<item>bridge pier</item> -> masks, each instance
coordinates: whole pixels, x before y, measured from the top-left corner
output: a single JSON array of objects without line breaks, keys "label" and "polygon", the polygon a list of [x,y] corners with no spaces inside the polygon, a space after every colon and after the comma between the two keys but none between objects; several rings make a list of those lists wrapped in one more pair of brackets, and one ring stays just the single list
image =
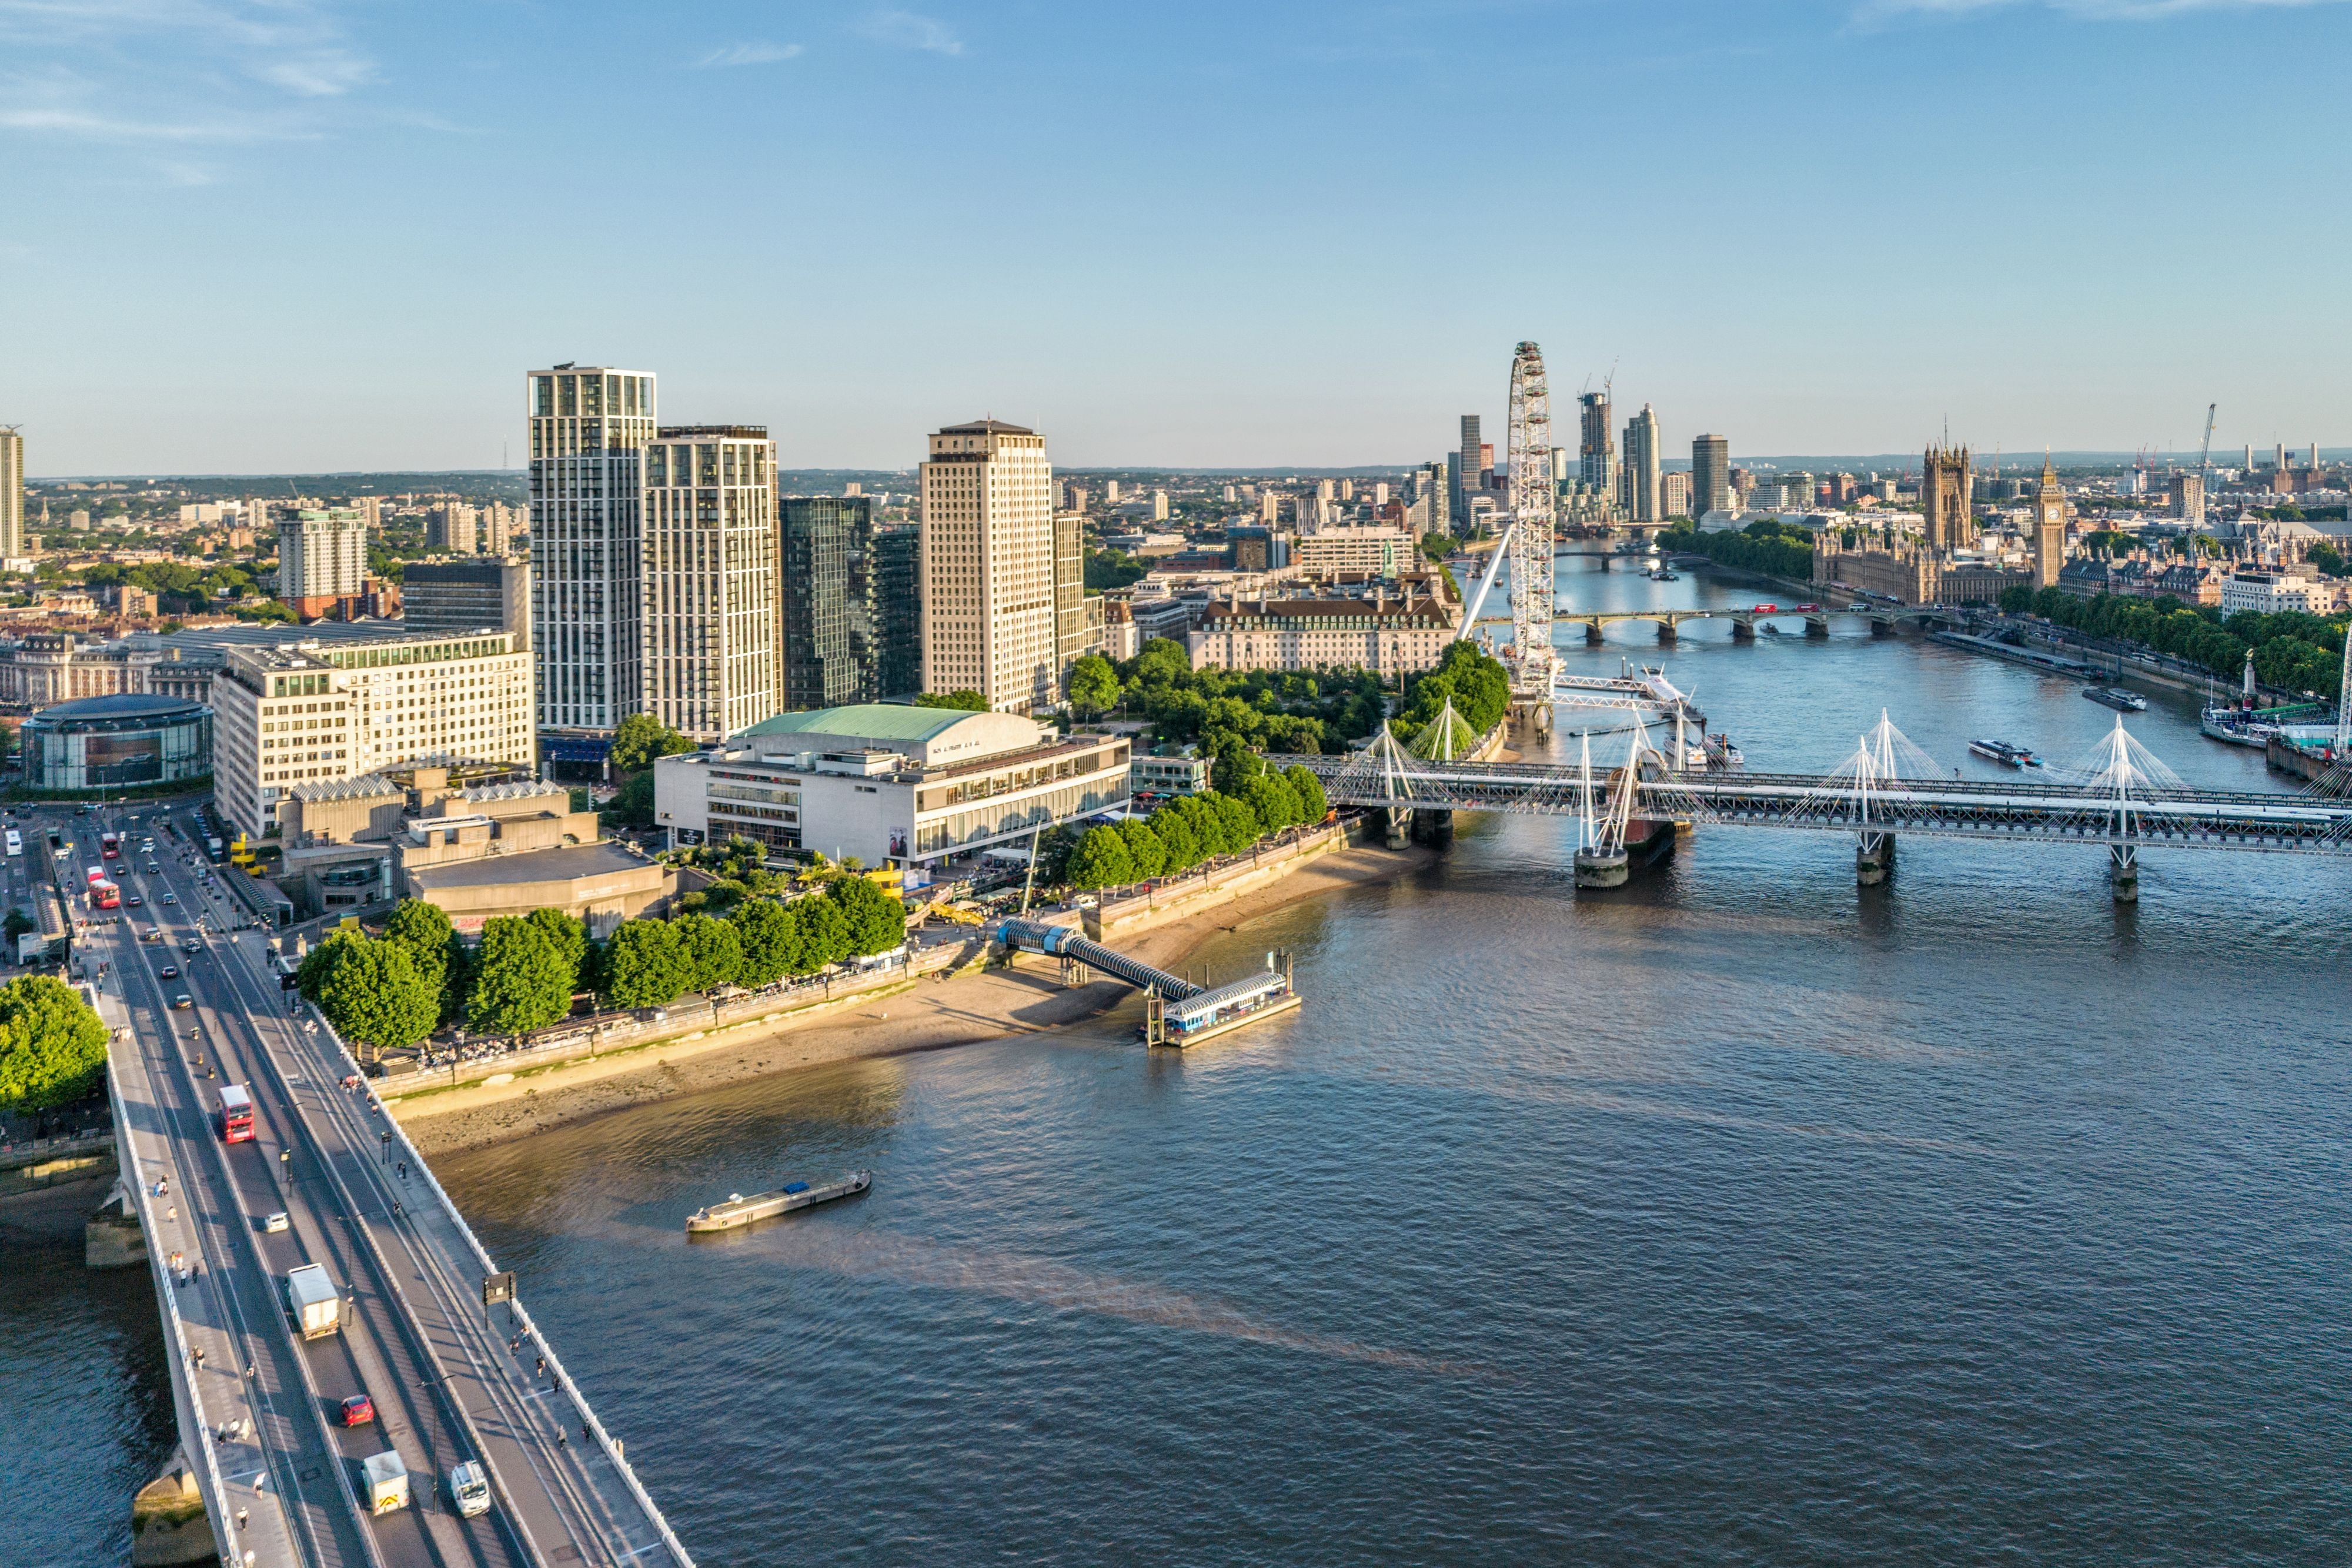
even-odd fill
[{"label": "bridge pier", "polygon": [[1394,851],[1402,851],[1410,846],[1411,808],[1391,806],[1381,809],[1382,841],[1386,848]]},{"label": "bridge pier", "polygon": [[1631,857],[1624,850],[1579,849],[1573,856],[1574,885],[1578,888],[1607,889],[1624,886],[1630,878]]},{"label": "bridge pier", "polygon": [[1827,638],[1830,634],[1830,626],[1827,615],[1810,615],[1805,618],[1805,635],[1810,638]]},{"label": "bridge pier", "polygon": [[1732,640],[1736,643],[1755,641],[1756,633],[1754,620],[1748,617],[1733,618],[1731,631]]},{"label": "bridge pier", "polygon": [[1655,623],[1657,641],[1662,643],[1675,643],[1678,640],[1678,629],[1675,622],[1661,619]]},{"label": "bridge pier", "polygon": [[1882,884],[1894,869],[1895,855],[1895,841],[1893,834],[1886,833],[1866,833],[1860,836],[1856,855],[1857,885],[1873,886]]},{"label": "bridge pier", "polygon": [[1873,617],[1870,622],[1872,637],[1878,638],[1893,636],[1896,634],[1895,623],[1889,618]]},{"label": "bridge pier", "polygon": [[2136,904],[2138,900],[2138,876],[2136,847],[2111,844],[2109,875],[2111,894],[2115,901],[2121,904]]},{"label": "bridge pier", "polygon": [[1588,646],[1600,646],[1605,642],[1602,623],[1598,619],[1587,621],[1584,624],[1585,640]]},{"label": "bridge pier", "polygon": [[1452,841],[1454,832],[1454,811],[1449,809],[1416,809],[1412,813],[1411,833],[1415,840],[1434,846],[1444,846]]}]

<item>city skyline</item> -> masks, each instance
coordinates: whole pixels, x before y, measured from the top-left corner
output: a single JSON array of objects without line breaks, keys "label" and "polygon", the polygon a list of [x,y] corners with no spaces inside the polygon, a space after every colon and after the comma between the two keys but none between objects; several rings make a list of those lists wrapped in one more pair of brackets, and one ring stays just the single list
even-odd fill
[{"label": "city skyline", "polygon": [[[466,468],[521,462],[509,367],[569,360],[651,365],[697,393],[681,420],[766,422],[783,469],[908,467],[927,430],[986,413],[1053,431],[1063,468],[1405,465],[1438,455],[1460,411],[1503,417],[1496,344],[1540,341],[1562,400],[1615,371],[1616,406],[1657,408],[1665,450],[1723,431],[1738,454],[1847,447],[1910,452],[1946,426],[1979,449],[2196,449],[2206,402],[2222,405],[2215,450],[2328,438],[2350,412],[2333,375],[2347,334],[2328,271],[2347,221],[2306,193],[2331,187],[2347,140],[2324,67],[2352,37],[2340,5],[1887,2],[1748,9],[1696,1],[1663,15],[1543,5],[1358,14],[1339,6],[1107,16],[1054,5],[1004,16],[717,5],[700,16],[362,13],[330,5],[0,3],[16,57],[0,134],[16,210],[37,214],[0,244],[0,281],[19,302],[0,422],[24,424],[31,475]],[[626,224],[551,267],[512,202],[521,169],[540,203],[693,200],[750,182],[768,196],[727,237],[682,258],[637,244]],[[1501,57],[1531,80],[1517,133],[1559,173],[1523,246],[1482,245],[1476,222],[1422,225],[1405,196],[1434,181],[1473,214],[1504,199]],[[614,289],[759,300],[722,330],[610,308]],[[1005,204],[935,177],[968,144],[1018,162],[1030,199]],[[1596,240],[1583,169],[1601,168],[1654,221]],[[949,340],[912,303],[970,298],[992,308]],[[594,122],[600,156],[568,166],[544,152]],[[794,244],[813,212],[838,214],[848,244]],[[936,207],[958,236],[950,251],[905,241]],[[2279,211],[2296,213],[2294,244],[2259,243]]]}]

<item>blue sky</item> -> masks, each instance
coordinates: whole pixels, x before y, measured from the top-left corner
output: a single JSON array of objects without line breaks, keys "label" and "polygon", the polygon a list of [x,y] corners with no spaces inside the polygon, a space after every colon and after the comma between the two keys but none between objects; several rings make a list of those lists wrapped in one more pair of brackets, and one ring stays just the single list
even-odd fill
[{"label": "blue sky", "polygon": [[1037,425],[1063,465],[1410,463],[1439,455],[1465,411],[1499,425],[1512,343],[1536,338],[1562,394],[1614,367],[1620,405],[1656,404],[1670,448],[1719,429],[1738,454],[1915,450],[1937,431],[2010,451],[2197,444],[2207,402],[2221,404],[2217,445],[2351,442],[2350,5],[2326,0],[1412,0],[1393,4],[853,4],[557,5],[549,0],[0,0],[0,422],[22,422],[34,474],[494,466],[521,429],[523,371],[564,359],[657,371],[665,420],[767,422],[791,466],[910,465],[928,428],[984,412]]}]

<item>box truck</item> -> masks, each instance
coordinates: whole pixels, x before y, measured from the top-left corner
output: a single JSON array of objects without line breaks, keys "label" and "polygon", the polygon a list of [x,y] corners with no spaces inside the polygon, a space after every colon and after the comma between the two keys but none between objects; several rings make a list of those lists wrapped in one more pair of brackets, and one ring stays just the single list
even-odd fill
[{"label": "box truck", "polygon": [[286,1275],[285,1291],[289,1315],[306,1341],[337,1333],[340,1329],[340,1295],[321,1266],[312,1264],[297,1267]]}]

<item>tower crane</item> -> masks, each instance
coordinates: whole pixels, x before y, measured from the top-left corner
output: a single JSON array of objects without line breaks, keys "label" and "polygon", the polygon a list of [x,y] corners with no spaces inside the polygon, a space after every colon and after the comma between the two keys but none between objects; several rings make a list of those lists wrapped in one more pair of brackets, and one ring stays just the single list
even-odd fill
[{"label": "tower crane", "polygon": [[2210,488],[2210,451],[2218,407],[2216,403],[2210,403],[2200,466],[2200,486]]}]

